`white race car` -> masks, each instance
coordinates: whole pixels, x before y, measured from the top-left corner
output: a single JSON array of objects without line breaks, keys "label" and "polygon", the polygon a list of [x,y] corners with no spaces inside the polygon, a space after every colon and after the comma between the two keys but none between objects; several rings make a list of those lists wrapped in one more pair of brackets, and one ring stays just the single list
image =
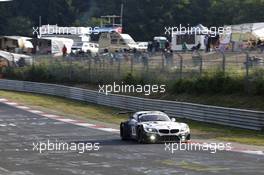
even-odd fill
[{"label": "white race car", "polygon": [[176,122],[176,118],[169,118],[169,116],[163,112],[157,111],[141,111],[135,113],[130,116],[129,120],[120,124],[120,135],[122,140],[127,140],[132,139],[136,140],[140,143],[148,143],[169,142],[187,142],[190,138],[190,129],[187,124],[183,123]]}]

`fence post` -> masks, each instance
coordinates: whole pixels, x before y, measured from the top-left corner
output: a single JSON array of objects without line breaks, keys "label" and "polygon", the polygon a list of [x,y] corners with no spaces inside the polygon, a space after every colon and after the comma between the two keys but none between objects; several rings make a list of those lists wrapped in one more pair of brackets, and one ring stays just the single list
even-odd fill
[{"label": "fence post", "polygon": [[246,56],[246,77],[248,80],[249,74],[249,55],[247,51]]},{"label": "fence post", "polygon": [[199,72],[200,70],[200,75],[202,75],[203,67],[203,58],[201,54],[197,51],[200,59],[200,65]]},{"label": "fence post", "polygon": [[222,68],[223,73],[225,73],[226,67],[226,57],[224,53],[225,52],[221,52],[223,57]]},{"label": "fence post", "polygon": [[180,54],[180,79],[182,79],[183,75],[183,58]]},{"label": "fence post", "polygon": [[72,59],[73,58],[69,57],[70,61],[69,70],[69,81],[73,80],[72,79],[72,75],[73,69],[72,71],[73,68],[72,63]]},{"label": "fence post", "polygon": [[91,82],[91,56],[88,60],[88,75],[89,73],[88,78],[89,78],[88,81]]},{"label": "fence post", "polygon": [[164,71],[165,69],[165,56],[163,52],[162,52],[161,56],[162,60],[162,69],[161,67],[162,70],[160,71]]},{"label": "fence post", "polygon": [[120,79],[121,71],[121,59],[118,59],[118,67],[117,72]]},{"label": "fence post", "polygon": [[180,79],[182,79],[183,75],[183,56],[180,54],[176,52],[177,56],[178,55],[180,59]]},{"label": "fence post", "polygon": [[132,56],[130,58],[130,71],[132,75],[133,72],[134,60]]},{"label": "fence post", "polygon": [[245,88],[248,95],[250,93],[249,86],[249,66],[250,62],[249,58],[249,54],[250,53],[246,52],[246,66],[245,64],[246,68],[246,75],[245,80],[246,78],[245,82],[245,86],[247,86]]}]

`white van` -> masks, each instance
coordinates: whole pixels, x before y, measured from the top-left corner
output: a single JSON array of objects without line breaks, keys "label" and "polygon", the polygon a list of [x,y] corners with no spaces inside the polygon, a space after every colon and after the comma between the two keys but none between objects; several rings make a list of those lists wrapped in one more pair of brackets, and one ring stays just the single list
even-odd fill
[{"label": "white van", "polygon": [[110,33],[102,33],[99,39],[99,52],[103,52],[106,48],[109,52],[114,52],[117,50],[121,50],[128,49],[126,50],[138,49],[138,45],[129,34],[121,34],[116,32],[112,32]]},{"label": "white van", "polygon": [[150,43],[146,42],[138,42],[138,50],[145,51],[148,49],[148,44]]},{"label": "white van", "polygon": [[80,52],[80,51],[85,52],[89,52],[87,51],[92,52],[90,53],[94,56],[98,53],[99,49],[99,45],[97,43],[85,42],[76,42],[78,43],[74,43],[72,47],[72,49],[73,53]]}]

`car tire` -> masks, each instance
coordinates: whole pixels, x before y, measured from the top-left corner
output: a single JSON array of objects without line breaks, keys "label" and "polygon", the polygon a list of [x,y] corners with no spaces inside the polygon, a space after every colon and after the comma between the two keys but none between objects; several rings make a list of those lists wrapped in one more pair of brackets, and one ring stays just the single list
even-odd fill
[{"label": "car tire", "polygon": [[123,122],[120,124],[120,134],[121,140],[128,140],[129,139],[129,135],[128,124]]},{"label": "car tire", "polygon": [[137,139],[138,143],[142,144],[146,143],[144,136],[144,131],[142,127],[139,127],[137,133]]}]

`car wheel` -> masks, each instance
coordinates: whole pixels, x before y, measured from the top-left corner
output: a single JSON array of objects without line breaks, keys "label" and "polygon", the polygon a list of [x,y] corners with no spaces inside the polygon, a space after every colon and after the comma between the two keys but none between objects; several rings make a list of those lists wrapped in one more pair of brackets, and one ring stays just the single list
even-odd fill
[{"label": "car wheel", "polygon": [[140,144],[146,143],[144,137],[144,130],[140,127],[138,130],[137,135],[137,139],[138,143],[142,143]]}]

